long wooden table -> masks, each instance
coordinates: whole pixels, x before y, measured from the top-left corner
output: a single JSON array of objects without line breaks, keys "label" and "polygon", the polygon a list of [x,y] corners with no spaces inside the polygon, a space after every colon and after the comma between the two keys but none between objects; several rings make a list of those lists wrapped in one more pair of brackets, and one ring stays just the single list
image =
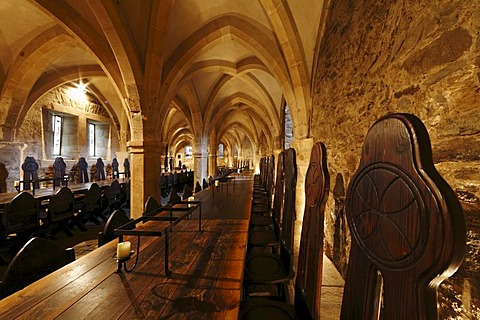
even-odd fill
[{"label": "long wooden table", "polygon": [[[117,241],[113,241],[99,248],[20,291],[0,301],[0,319],[173,319],[236,319],[241,297],[241,288],[247,240],[248,220],[244,219],[231,220],[221,219],[212,219],[202,221],[202,232],[198,232],[198,220],[181,221],[173,230],[170,241],[170,263],[171,277],[166,277],[164,270],[164,242],[162,238],[154,237],[141,238],[140,254],[138,264],[133,271],[116,273],[117,265],[115,260]],[[136,237],[124,236],[124,240],[132,241],[132,248],[136,249]],[[153,225],[158,226],[158,222],[152,225],[148,222],[138,227],[147,230]],[[127,264],[132,265],[135,256]]]},{"label": "long wooden table", "polygon": [[[68,187],[73,193],[80,193],[88,190],[93,183],[99,184],[100,189],[109,186],[114,181],[110,179],[111,180],[105,180],[74,184],[69,184]],[[54,196],[59,189],[60,191],[61,185],[54,188],[45,188],[35,189],[35,193],[33,193],[33,190],[24,190],[21,192],[28,192],[32,194],[37,199],[43,199],[50,198]],[[8,193],[0,193],[0,205],[4,205],[10,203],[13,199],[19,192],[10,192]],[[120,184],[127,183],[130,179],[118,179]]]}]

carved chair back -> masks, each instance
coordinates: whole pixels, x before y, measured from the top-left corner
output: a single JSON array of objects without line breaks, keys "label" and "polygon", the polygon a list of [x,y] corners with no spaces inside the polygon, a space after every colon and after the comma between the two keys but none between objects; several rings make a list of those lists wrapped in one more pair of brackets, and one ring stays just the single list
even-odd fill
[{"label": "carved chair back", "polygon": [[303,219],[299,253],[297,276],[295,284],[295,308],[300,319],[320,319],[320,303],[322,280],[323,260],[324,212],[329,192],[330,184],[330,178],[327,166],[327,162],[326,149],[323,143],[317,142],[312,148],[309,165],[306,175],[305,184],[305,207]]},{"label": "carved chair back", "polygon": [[[343,298],[341,319],[372,319],[381,314],[384,319],[437,319],[436,291],[442,280],[456,271],[461,262],[465,245],[465,222],[462,209],[453,191],[436,170],[433,164],[430,141],[426,128],[418,118],[409,114],[394,114],[382,118],[373,125],[366,136],[359,167],[349,183],[346,199],[346,213],[352,236],[351,248]],[[383,295],[378,292],[383,282]]]}]

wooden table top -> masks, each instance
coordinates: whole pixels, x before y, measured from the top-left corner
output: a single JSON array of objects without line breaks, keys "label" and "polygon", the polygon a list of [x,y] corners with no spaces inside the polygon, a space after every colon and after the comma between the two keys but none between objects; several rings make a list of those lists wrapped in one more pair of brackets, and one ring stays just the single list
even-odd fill
[{"label": "wooden table top", "polygon": [[[164,270],[164,237],[142,237],[138,264],[133,271],[116,273],[117,264],[114,258],[118,241],[112,241],[18,292],[0,301],[0,319],[147,319],[237,319],[240,299],[248,230],[248,219],[238,219],[232,220],[221,219],[203,220],[202,225],[203,232],[198,232],[198,220],[181,221],[173,230],[170,239],[170,261],[171,277],[166,276]],[[137,237],[124,236],[124,240],[132,241],[132,249],[137,250]],[[137,228],[150,228],[154,225],[149,222]],[[134,262],[135,254],[128,263],[129,268]]]},{"label": "wooden table top", "polygon": [[[88,190],[93,183],[97,183],[101,189],[102,188],[112,185],[110,184],[115,180],[105,180],[74,184],[68,184],[68,188],[74,193],[82,192]],[[37,199],[41,199],[50,198],[54,196],[59,189],[60,191],[61,185],[54,188],[56,189],[50,188],[46,188],[36,189],[34,196]],[[2,205],[10,203],[14,197],[19,193],[17,192],[11,192],[7,193],[0,193],[0,205]],[[128,179],[118,179],[120,184],[128,182]],[[24,192],[28,192],[33,194],[32,190],[24,190]]]}]

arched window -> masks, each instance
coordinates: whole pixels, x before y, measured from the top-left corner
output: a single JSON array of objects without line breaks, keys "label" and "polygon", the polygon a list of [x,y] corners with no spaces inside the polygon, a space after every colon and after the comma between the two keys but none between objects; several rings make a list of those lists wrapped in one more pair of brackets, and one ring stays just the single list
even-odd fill
[{"label": "arched window", "polygon": [[218,146],[218,156],[219,158],[223,158],[224,156],[224,146],[221,142]]},{"label": "arched window", "polygon": [[191,158],[192,156],[192,146],[186,146],[184,150],[184,152],[185,158]]},{"label": "arched window", "polygon": [[290,111],[288,106],[289,105],[285,104],[285,110],[284,115],[285,113],[284,126],[285,137],[284,141],[285,141],[284,145],[285,149],[286,149],[290,148],[290,144],[293,139],[293,124]]}]

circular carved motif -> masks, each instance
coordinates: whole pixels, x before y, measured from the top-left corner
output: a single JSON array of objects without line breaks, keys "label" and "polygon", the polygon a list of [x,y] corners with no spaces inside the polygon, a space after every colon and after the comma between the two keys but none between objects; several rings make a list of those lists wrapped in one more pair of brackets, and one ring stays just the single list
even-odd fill
[{"label": "circular carved motif", "polygon": [[38,170],[38,165],[36,162],[33,157],[27,157],[24,164],[24,170],[28,172],[34,172]]},{"label": "circular carved motif", "polygon": [[311,206],[315,205],[319,199],[320,191],[318,187],[318,180],[320,177],[320,171],[318,166],[317,163],[311,163],[307,171],[305,182],[306,200],[307,204]]},{"label": "circular carved motif", "polygon": [[359,245],[374,262],[381,266],[394,269],[407,267],[413,264],[424,252],[426,235],[422,235],[421,231],[425,230],[426,218],[424,202],[417,188],[411,179],[402,171],[396,167],[384,163],[370,166],[364,169],[353,181],[349,199],[347,203],[349,215],[349,222],[352,228],[352,232]]}]

